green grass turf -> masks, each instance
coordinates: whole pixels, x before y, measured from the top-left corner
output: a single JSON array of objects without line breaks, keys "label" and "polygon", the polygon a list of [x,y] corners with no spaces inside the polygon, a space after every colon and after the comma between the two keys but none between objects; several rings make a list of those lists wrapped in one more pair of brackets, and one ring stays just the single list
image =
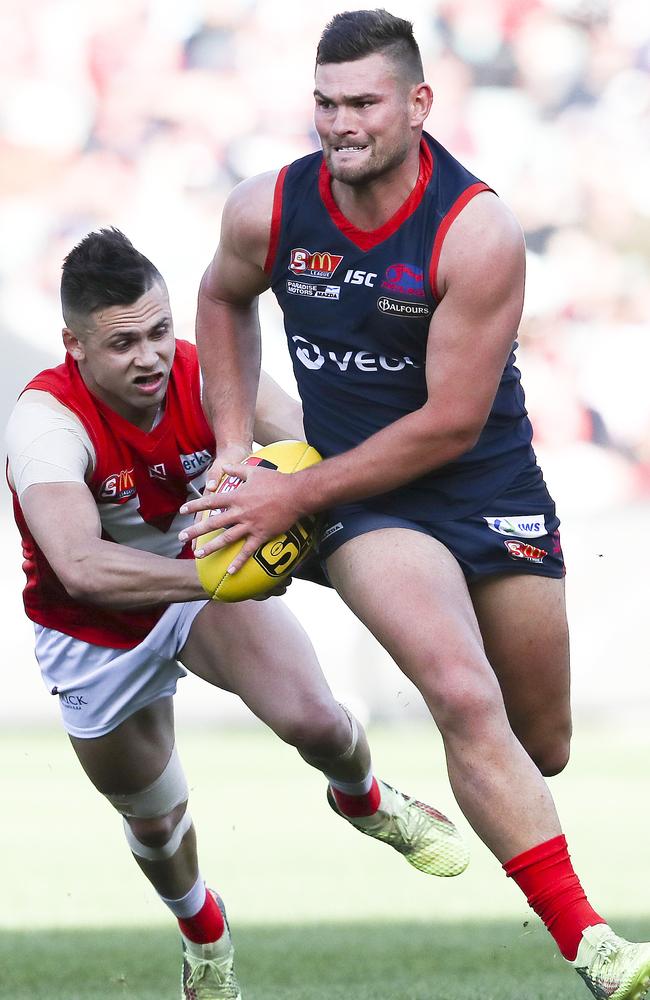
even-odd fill
[{"label": "green grass turf", "polygon": [[[246,1000],[550,1000],[585,1000],[590,994],[554,950],[542,928],[527,930],[513,923],[491,922],[459,924],[381,923],[356,922],[351,924],[241,928],[237,934],[237,969]],[[48,931],[37,938],[27,932],[4,932],[0,938],[1,998],[14,1000],[179,1000],[180,950],[177,937],[171,930],[104,930]],[[632,936],[644,930],[641,923],[626,923],[623,929]]]},{"label": "green grass turf", "polygon": [[[191,806],[198,830],[203,874],[225,897],[238,949],[238,966],[246,1000],[539,1000],[587,997],[586,990],[558,956],[555,947],[515,887],[461,819],[448,787],[439,737],[427,726],[371,730],[377,773],[453,814],[470,839],[472,863],[460,879],[435,879],[414,871],[394,852],[359,835],[330,812],[324,800],[324,782],[288,749],[260,728],[217,732],[180,726],[178,741],[192,791]],[[0,911],[0,1000],[102,1000],[107,997],[167,1000],[178,996],[179,946],[171,919],[133,863],[123,841],[119,820],[84,778],[61,732],[7,732],[0,736],[5,820],[0,826],[3,906]],[[564,774],[551,782],[576,864],[595,906],[622,932],[638,939],[650,939],[650,861],[647,849],[647,765],[650,735],[627,727],[577,732],[572,763]]]}]

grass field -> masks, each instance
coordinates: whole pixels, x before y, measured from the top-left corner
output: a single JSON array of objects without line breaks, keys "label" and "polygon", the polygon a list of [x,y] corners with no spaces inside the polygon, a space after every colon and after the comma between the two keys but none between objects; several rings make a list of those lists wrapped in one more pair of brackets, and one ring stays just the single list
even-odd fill
[{"label": "grass field", "polygon": [[[179,746],[192,788],[192,810],[199,833],[203,875],[225,896],[237,943],[238,969],[246,1000],[545,1000],[576,1000],[589,994],[561,959],[542,926],[471,830],[472,864],[459,879],[439,880],[415,872],[390,850],[359,835],[328,811],[322,781],[288,749],[261,730],[212,732],[179,726]],[[0,826],[4,907],[0,916],[0,999],[5,1000],[99,1000],[118,996],[134,1000],[173,1000],[178,997],[179,947],[173,923],[135,867],[123,842],[119,819],[86,782],[61,732],[9,733],[0,736],[5,820]],[[599,732],[578,730],[571,767],[551,782],[576,864],[593,902],[622,933],[647,939],[650,934],[650,857],[647,850],[646,775],[650,736],[630,726]],[[439,739],[428,727],[371,730],[377,773],[451,813],[463,825],[448,788]]]}]

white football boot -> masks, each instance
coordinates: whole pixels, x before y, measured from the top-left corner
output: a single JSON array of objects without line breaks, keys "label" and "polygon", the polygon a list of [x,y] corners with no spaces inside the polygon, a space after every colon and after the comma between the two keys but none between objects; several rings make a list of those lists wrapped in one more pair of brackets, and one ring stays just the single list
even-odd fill
[{"label": "white football boot", "polygon": [[181,1000],[241,1000],[241,993],[234,969],[234,950],[223,902],[213,890],[208,890],[217,902],[224,917],[225,927],[222,936],[214,943],[200,944],[190,941],[182,935],[183,951],[183,960],[181,986]]},{"label": "white football boot", "polygon": [[607,924],[598,924],[584,929],[575,961],[571,963],[596,1000],[642,1000],[647,994],[650,983],[650,943],[631,943],[617,936]]},{"label": "white football boot", "polygon": [[453,822],[436,809],[397,790],[377,778],[381,796],[379,808],[374,814],[364,817],[348,817],[338,809],[331,787],[328,786],[327,798],[332,809],[362,833],[388,844],[405,857],[409,864],[426,873],[444,877],[455,876],[463,872],[469,863],[469,854],[467,846]]}]

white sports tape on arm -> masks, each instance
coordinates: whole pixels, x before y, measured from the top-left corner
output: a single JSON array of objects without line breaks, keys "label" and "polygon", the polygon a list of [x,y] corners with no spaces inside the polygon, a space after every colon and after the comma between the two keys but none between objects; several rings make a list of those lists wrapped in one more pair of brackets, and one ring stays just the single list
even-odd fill
[{"label": "white sports tape on arm", "polygon": [[177,806],[188,799],[189,792],[187,783],[175,744],[165,769],[151,785],[138,792],[129,794],[109,794],[105,796],[123,816],[139,818],[155,818],[168,814]]},{"label": "white sports tape on arm", "polygon": [[84,483],[88,470],[93,467],[95,458],[94,449],[86,431],[75,415],[46,392],[31,390],[20,397],[12,413],[6,429],[6,443],[11,477],[19,499],[29,486],[44,483],[73,482]]}]

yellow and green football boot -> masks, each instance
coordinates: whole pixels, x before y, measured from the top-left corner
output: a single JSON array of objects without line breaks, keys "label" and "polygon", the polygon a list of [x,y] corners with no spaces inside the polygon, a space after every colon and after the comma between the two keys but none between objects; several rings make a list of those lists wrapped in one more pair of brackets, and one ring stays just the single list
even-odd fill
[{"label": "yellow and green football boot", "polygon": [[376,779],[382,796],[377,812],[369,816],[352,818],[345,815],[338,807],[331,788],[327,792],[328,801],[333,810],[361,832],[393,847],[414,867],[425,873],[445,877],[457,876],[465,870],[469,862],[468,847],[453,822],[436,809],[397,790],[381,780]]},{"label": "yellow and green football boot", "polygon": [[577,973],[597,1000],[641,1000],[647,995],[650,984],[650,943],[631,943],[617,936],[607,924],[598,924],[584,929],[576,958],[572,963]]}]

